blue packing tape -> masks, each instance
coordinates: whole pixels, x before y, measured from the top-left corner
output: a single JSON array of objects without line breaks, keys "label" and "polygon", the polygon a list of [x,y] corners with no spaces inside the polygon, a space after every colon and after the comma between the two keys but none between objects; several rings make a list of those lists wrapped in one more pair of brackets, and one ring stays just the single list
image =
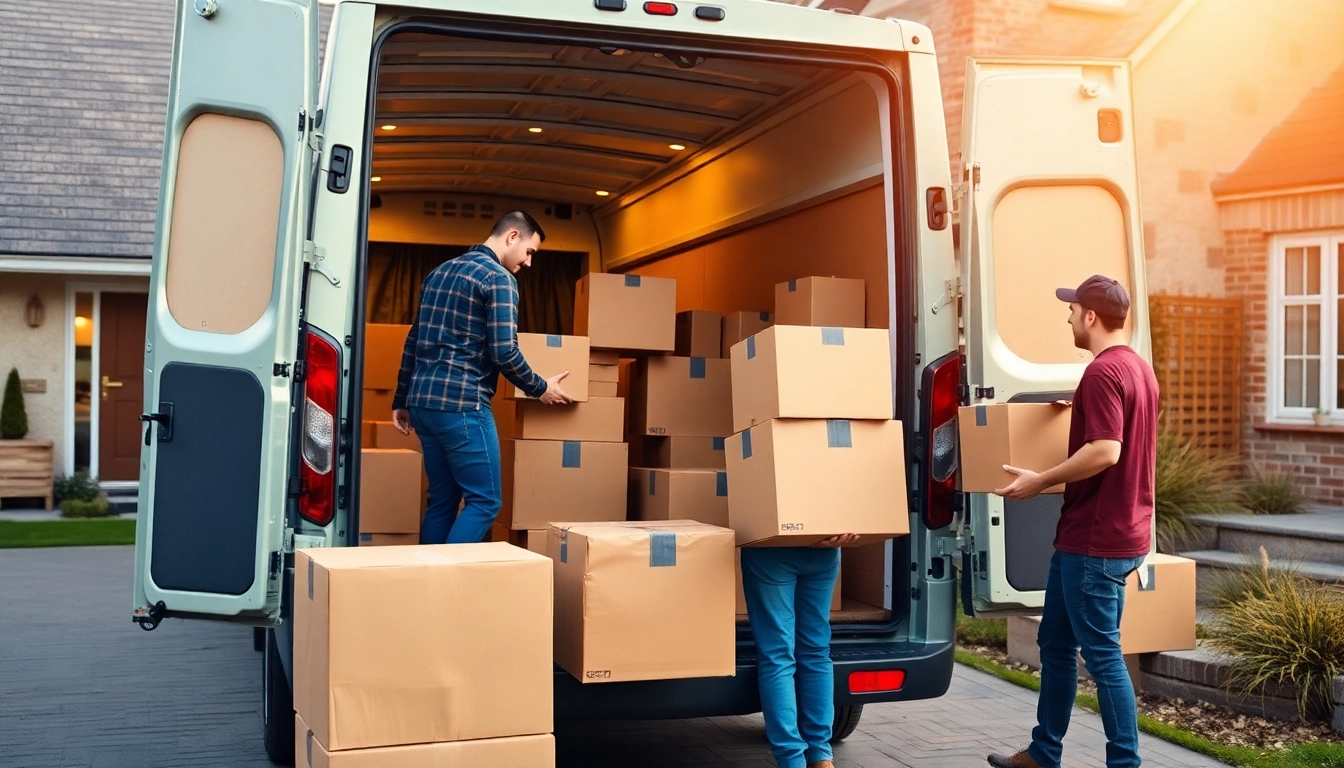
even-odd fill
[{"label": "blue packing tape", "polygon": [[752,456],[752,439],[751,430],[750,429],[742,431],[742,460],[750,459]]},{"label": "blue packing tape", "polygon": [[845,420],[827,420],[827,431],[828,447],[833,448],[852,448],[852,438],[850,421]]},{"label": "blue packing tape", "polygon": [[373,538],[373,534],[361,532],[359,535],[361,543],[366,542],[371,542]]},{"label": "blue packing tape", "polygon": [[561,563],[567,563],[568,529],[560,529],[560,536],[559,559]]},{"label": "blue packing tape", "polygon": [[625,275],[625,287],[633,287],[637,288],[641,286],[641,277],[638,275]]},{"label": "blue packing tape", "polygon": [[650,567],[676,567],[676,533],[664,531],[652,531],[650,535]]},{"label": "blue packing tape", "polygon": [[823,327],[821,330],[822,345],[845,346],[844,328]]},{"label": "blue packing tape", "polygon": [[695,379],[705,379],[707,370],[706,359],[702,357],[691,357],[689,364],[690,378]]},{"label": "blue packing tape", "polygon": [[746,343],[746,355],[748,360],[753,359],[756,355],[755,336],[747,338]]},{"label": "blue packing tape", "polygon": [[564,441],[562,447],[562,468],[581,468],[581,443],[576,441]]},{"label": "blue packing tape", "polygon": [[727,473],[724,471],[716,471],[716,496],[721,497],[726,497],[728,494],[728,482]]},{"label": "blue packing tape", "polygon": [[987,413],[986,406],[980,405],[975,407],[975,421],[977,427],[982,427],[987,425]]},{"label": "blue packing tape", "polygon": [[725,438],[720,437],[712,438],[712,450],[721,451],[725,449]]},{"label": "blue packing tape", "polygon": [[563,347],[563,341],[561,336],[557,335],[546,335],[546,347],[559,348]]},{"label": "blue packing tape", "polygon": [[797,279],[792,279],[788,281],[788,292],[795,292],[797,289]]},{"label": "blue packing tape", "polygon": [[307,596],[310,601],[314,599],[314,561],[309,557],[307,565]]},{"label": "blue packing tape", "polygon": [[656,495],[656,472],[652,470],[648,470],[648,495],[652,496]]},{"label": "blue packing tape", "polygon": [[770,318],[770,313],[766,312],[759,312],[759,320],[762,322],[769,322]]}]

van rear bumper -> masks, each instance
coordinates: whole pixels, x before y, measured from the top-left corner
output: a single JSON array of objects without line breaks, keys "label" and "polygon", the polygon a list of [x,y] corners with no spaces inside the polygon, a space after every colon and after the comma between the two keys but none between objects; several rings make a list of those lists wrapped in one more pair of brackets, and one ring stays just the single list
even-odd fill
[{"label": "van rear bumper", "polygon": [[[613,719],[652,720],[744,715],[761,711],[757,685],[757,662],[754,645],[742,644],[738,646],[737,669],[735,677],[583,684],[559,667],[555,667],[555,716],[557,720]],[[835,671],[835,704],[848,705],[927,699],[942,696],[950,685],[955,647],[950,643],[857,642],[836,643],[831,650]],[[905,671],[905,685],[898,691],[864,694],[850,694],[847,681],[851,672],[894,669]]]}]

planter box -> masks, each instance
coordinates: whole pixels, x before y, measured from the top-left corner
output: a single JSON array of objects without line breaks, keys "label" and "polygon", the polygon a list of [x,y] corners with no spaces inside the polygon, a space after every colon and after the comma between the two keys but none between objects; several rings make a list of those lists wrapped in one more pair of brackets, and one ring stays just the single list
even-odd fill
[{"label": "planter box", "polygon": [[18,440],[0,440],[0,498],[28,497],[45,499],[45,508],[49,511],[53,506],[54,443],[50,441],[22,439]]}]

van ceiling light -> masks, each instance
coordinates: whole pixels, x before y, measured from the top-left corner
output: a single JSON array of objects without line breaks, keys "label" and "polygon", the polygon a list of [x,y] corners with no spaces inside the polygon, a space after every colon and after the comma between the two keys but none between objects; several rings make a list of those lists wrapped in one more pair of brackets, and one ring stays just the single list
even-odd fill
[{"label": "van ceiling light", "polygon": [[671,150],[678,151],[682,151],[686,149],[685,145],[679,144],[670,144],[669,147]]},{"label": "van ceiling light", "polygon": [[538,134],[543,132],[543,128],[539,127],[531,127],[527,129],[531,133]]},{"label": "van ceiling light", "polygon": [[677,13],[677,7],[674,3],[666,2],[646,2],[643,7],[646,13],[651,15],[670,16],[675,16]]},{"label": "van ceiling light", "polygon": [[381,126],[382,130],[387,131],[392,131],[396,130],[397,126],[389,124]]},{"label": "van ceiling light", "polygon": [[608,196],[610,194],[608,191],[602,190],[598,190],[597,192],[596,190],[596,195],[602,197]]},{"label": "van ceiling light", "polygon": [[379,176],[375,176],[371,177],[371,182],[379,182],[381,181],[381,177]]}]

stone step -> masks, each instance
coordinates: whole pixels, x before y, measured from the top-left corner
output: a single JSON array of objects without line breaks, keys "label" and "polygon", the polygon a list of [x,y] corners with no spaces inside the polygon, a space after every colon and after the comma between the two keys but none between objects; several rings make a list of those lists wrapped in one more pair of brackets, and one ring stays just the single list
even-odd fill
[{"label": "stone step", "polygon": [[137,513],[138,507],[138,494],[132,493],[109,493],[106,498],[109,504],[113,509],[113,514],[121,516],[133,516]]},{"label": "stone step", "polygon": [[[1222,550],[1205,550],[1181,554],[1197,563],[1197,604],[1206,605],[1212,601],[1218,581],[1231,571],[1258,565],[1258,557]],[[1344,587],[1344,565],[1322,562],[1271,558],[1270,567],[1279,570],[1293,569],[1302,577],[1322,583]]]},{"label": "stone step", "polygon": [[1303,561],[1344,565],[1344,512],[1331,511],[1277,516],[1249,515],[1199,516],[1191,519],[1198,527],[1198,533],[1190,543],[1191,548],[1257,555],[1262,546],[1271,558],[1290,562]]}]

